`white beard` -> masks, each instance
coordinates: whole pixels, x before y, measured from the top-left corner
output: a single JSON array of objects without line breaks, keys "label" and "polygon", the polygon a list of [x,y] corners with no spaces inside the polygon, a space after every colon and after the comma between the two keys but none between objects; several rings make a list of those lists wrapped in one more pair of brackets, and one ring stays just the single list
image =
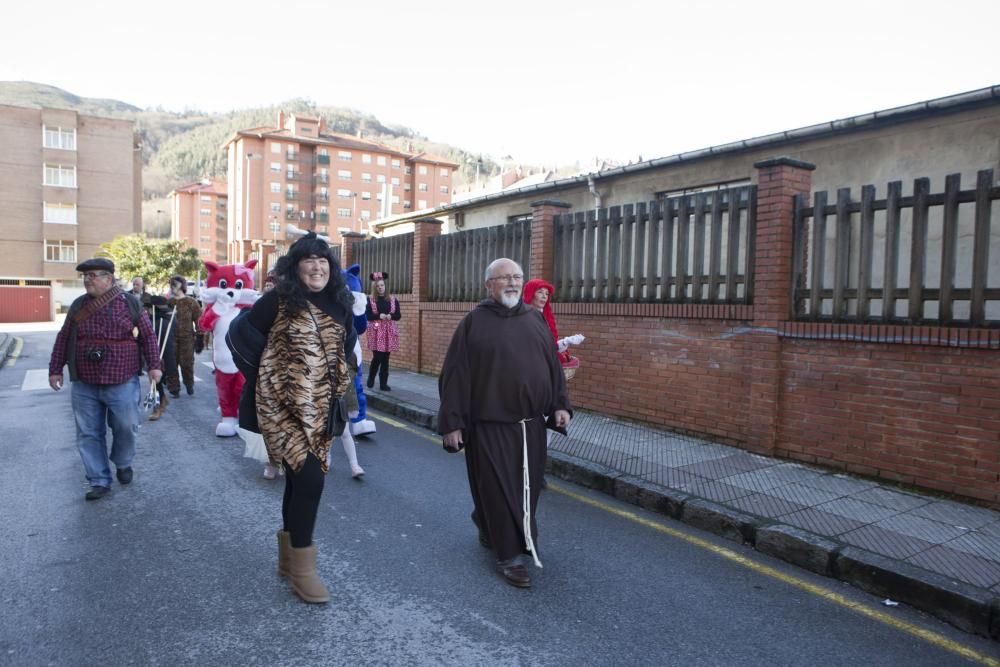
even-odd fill
[{"label": "white beard", "polygon": [[505,292],[502,296],[501,303],[508,308],[511,309],[515,308],[518,304],[520,300],[520,295],[511,293],[511,294]]}]

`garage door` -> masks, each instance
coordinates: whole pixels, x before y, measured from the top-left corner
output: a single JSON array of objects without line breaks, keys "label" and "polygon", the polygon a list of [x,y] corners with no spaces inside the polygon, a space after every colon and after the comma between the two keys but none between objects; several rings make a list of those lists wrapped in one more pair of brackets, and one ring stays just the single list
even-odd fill
[{"label": "garage door", "polygon": [[1,280],[0,285],[0,323],[31,322],[46,322],[51,320],[51,287],[49,281],[33,280]]}]

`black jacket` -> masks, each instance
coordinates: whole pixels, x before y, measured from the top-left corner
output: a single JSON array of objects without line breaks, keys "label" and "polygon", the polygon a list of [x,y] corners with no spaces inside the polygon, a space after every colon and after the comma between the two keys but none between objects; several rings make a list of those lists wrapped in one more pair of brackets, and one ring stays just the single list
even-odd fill
[{"label": "black jacket", "polygon": [[249,431],[260,433],[257,416],[255,395],[258,369],[268,338],[248,322],[247,315],[251,310],[245,309],[232,321],[225,339],[237,367],[244,376],[245,380],[239,403],[239,426]]}]

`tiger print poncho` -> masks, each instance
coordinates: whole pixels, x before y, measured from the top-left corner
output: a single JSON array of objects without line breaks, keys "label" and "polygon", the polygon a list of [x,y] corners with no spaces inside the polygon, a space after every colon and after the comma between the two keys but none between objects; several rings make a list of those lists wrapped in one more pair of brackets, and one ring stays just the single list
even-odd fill
[{"label": "tiger print poncho", "polygon": [[269,455],[273,461],[285,461],[295,473],[300,470],[308,453],[312,454],[320,461],[324,474],[329,470],[327,460],[331,439],[325,434],[331,395],[343,398],[351,382],[344,354],[345,330],[343,326],[311,303],[295,316],[290,316],[283,302],[279,302],[278,313],[268,334],[267,344],[261,357],[256,390],[257,416]]}]

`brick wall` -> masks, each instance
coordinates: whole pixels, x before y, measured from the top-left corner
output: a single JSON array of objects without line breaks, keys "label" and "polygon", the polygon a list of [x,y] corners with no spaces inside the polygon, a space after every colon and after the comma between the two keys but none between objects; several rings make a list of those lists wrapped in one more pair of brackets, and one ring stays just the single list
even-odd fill
[{"label": "brick wall", "polygon": [[[552,304],[561,335],[584,333],[587,342],[573,349],[582,366],[569,386],[574,406],[707,437],[753,451],[972,498],[1000,508],[1000,330],[805,324],[790,322],[791,195],[808,190],[811,165],[780,159],[759,163],[757,255],[754,306],[646,304]],[[401,351],[392,355],[392,366],[437,375],[455,326],[476,303],[420,303],[415,295],[402,295]],[[532,235],[532,274],[551,275],[551,246],[537,236],[551,233],[551,219],[564,205],[556,201],[537,202]]]}]

